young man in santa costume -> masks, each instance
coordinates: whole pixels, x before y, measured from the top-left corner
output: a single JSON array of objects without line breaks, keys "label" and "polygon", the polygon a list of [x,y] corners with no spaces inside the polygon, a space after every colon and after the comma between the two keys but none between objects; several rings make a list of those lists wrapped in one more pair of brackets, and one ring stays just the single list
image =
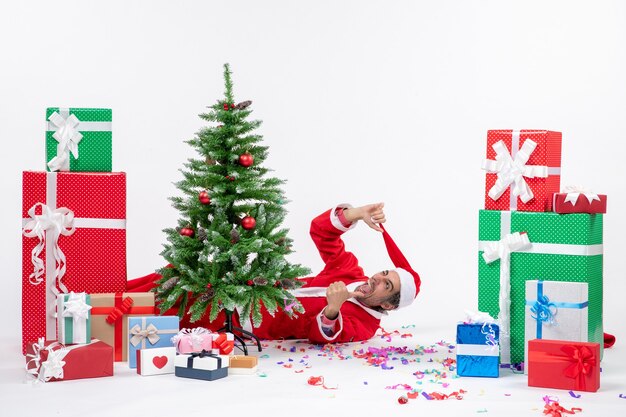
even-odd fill
[{"label": "young man in santa costume", "polygon": [[[382,202],[354,208],[348,205],[340,205],[317,216],[311,223],[310,234],[325,264],[324,268],[316,277],[300,278],[306,284],[292,291],[306,311],[293,319],[283,311],[276,312],[272,317],[264,308],[261,327],[250,329],[248,320],[243,325],[257,337],[263,339],[307,339],[313,343],[328,343],[366,340],[372,338],[379,327],[381,318],[389,311],[410,305],[418,294],[420,287],[420,279],[381,224],[386,221]],[[355,255],[345,250],[342,234],[355,227],[360,220],[382,235],[390,258],[396,268],[376,273],[370,277],[366,276]],[[129,282],[128,291],[148,291],[158,277],[152,275]],[[200,322],[190,323],[189,327],[201,326],[215,330],[224,323],[221,313],[213,323]],[[237,317],[233,317],[235,326],[239,326]],[[166,314],[176,314],[173,310]]]},{"label": "young man in santa costume", "polygon": [[[381,224],[385,222],[383,203],[355,207],[340,205],[317,216],[311,223],[310,234],[325,264],[324,268],[316,277],[302,278],[305,283],[301,288],[292,290],[305,309],[305,313],[292,320],[283,311],[276,313],[275,317],[264,314],[261,326],[253,331],[257,337],[268,339],[291,338],[306,339],[314,343],[325,343],[359,341],[372,338],[379,327],[381,318],[389,311],[410,305],[419,291],[420,279]],[[366,276],[355,255],[345,250],[342,234],[356,226],[359,219],[378,232],[382,233],[389,256],[396,268],[379,272],[370,277]]]}]

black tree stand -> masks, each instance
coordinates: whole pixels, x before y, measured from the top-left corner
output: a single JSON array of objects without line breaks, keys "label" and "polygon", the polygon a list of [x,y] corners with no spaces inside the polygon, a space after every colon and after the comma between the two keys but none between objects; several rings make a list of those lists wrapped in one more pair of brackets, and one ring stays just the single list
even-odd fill
[{"label": "black tree stand", "polygon": [[228,332],[232,333],[236,341],[239,342],[240,346],[236,343],[235,344],[236,347],[243,351],[244,355],[248,355],[248,352],[246,344],[243,338],[239,335],[237,333],[244,335],[256,342],[259,353],[262,349],[260,341],[254,334],[239,327],[233,326],[232,317],[233,312],[227,310],[225,311],[226,317],[224,327],[218,330],[218,332]]}]

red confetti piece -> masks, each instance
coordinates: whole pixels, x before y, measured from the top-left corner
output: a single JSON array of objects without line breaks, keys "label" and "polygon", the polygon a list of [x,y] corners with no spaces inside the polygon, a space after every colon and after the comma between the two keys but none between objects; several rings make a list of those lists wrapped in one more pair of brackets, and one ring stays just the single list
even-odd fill
[{"label": "red confetti piece", "polygon": [[306,382],[310,385],[317,386],[321,386],[325,389],[330,390],[334,390],[338,388],[339,387],[328,387],[324,384],[324,380],[323,376],[315,377],[317,376],[311,376]]},{"label": "red confetti piece", "polygon": [[408,401],[407,397],[403,396],[402,396],[400,397],[399,397],[397,401],[398,401],[399,404],[406,404]]},{"label": "red confetti piece", "polygon": [[420,392],[410,392],[406,394],[409,399],[414,399],[418,397],[419,393]]},{"label": "red confetti piece", "polygon": [[570,410],[565,409],[564,407],[560,406],[558,402],[554,402],[550,403],[546,403],[544,407],[543,413],[552,417],[562,417],[563,414],[573,414],[583,410],[580,408],[573,408]]}]

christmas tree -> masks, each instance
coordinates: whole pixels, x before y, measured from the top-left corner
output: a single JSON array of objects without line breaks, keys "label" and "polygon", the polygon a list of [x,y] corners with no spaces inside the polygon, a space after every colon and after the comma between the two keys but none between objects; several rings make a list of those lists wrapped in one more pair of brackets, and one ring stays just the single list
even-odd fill
[{"label": "christmas tree", "polygon": [[170,198],[174,206],[180,213],[178,228],[164,229],[168,240],[161,255],[171,264],[159,271],[162,276],[156,289],[156,296],[162,312],[179,302],[179,316],[190,313],[192,322],[198,320],[208,313],[210,321],[214,321],[221,310],[226,310],[228,318],[237,307],[243,318],[252,317],[253,326],[258,327],[262,322],[261,306],[265,307],[272,315],[281,308],[290,315],[304,312],[302,306],[289,291],[302,285],[296,278],[305,276],[310,272],[308,268],[288,262],[286,257],[291,251],[292,240],[288,236],[288,229],[280,227],[287,213],[284,206],[287,202],[282,190],[283,180],[265,176],[270,170],[262,166],[268,154],[268,148],[261,145],[262,136],[254,133],[261,124],[260,120],[248,120],[251,113],[251,100],[235,104],[229,64],[224,64],[225,97],[209,108],[208,112],[199,116],[210,124],[197,132],[194,138],[187,141],[199,154],[200,158],[190,158],[181,170],[184,178],[175,185],[184,195]]}]

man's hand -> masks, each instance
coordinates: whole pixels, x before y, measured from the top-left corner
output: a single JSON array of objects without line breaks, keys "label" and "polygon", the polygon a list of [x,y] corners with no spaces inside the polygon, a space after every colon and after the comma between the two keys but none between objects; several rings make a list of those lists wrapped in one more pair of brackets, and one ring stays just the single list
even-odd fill
[{"label": "man's hand", "polygon": [[382,233],[383,230],[377,225],[386,221],[385,215],[383,209],[385,203],[378,203],[374,204],[371,204],[355,208],[349,208],[344,210],[345,219],[351,222],[362,220],[371,228]]},{"label": "man's hand", "polygon": [[346,300],[356,295],[356,293],[348,291],[345,284],[341,281],[330,284],[326,291],[327,305],[324,311],[324,314],[328,319],[333,320],[337,318],[339,312],[341,307]]}]

